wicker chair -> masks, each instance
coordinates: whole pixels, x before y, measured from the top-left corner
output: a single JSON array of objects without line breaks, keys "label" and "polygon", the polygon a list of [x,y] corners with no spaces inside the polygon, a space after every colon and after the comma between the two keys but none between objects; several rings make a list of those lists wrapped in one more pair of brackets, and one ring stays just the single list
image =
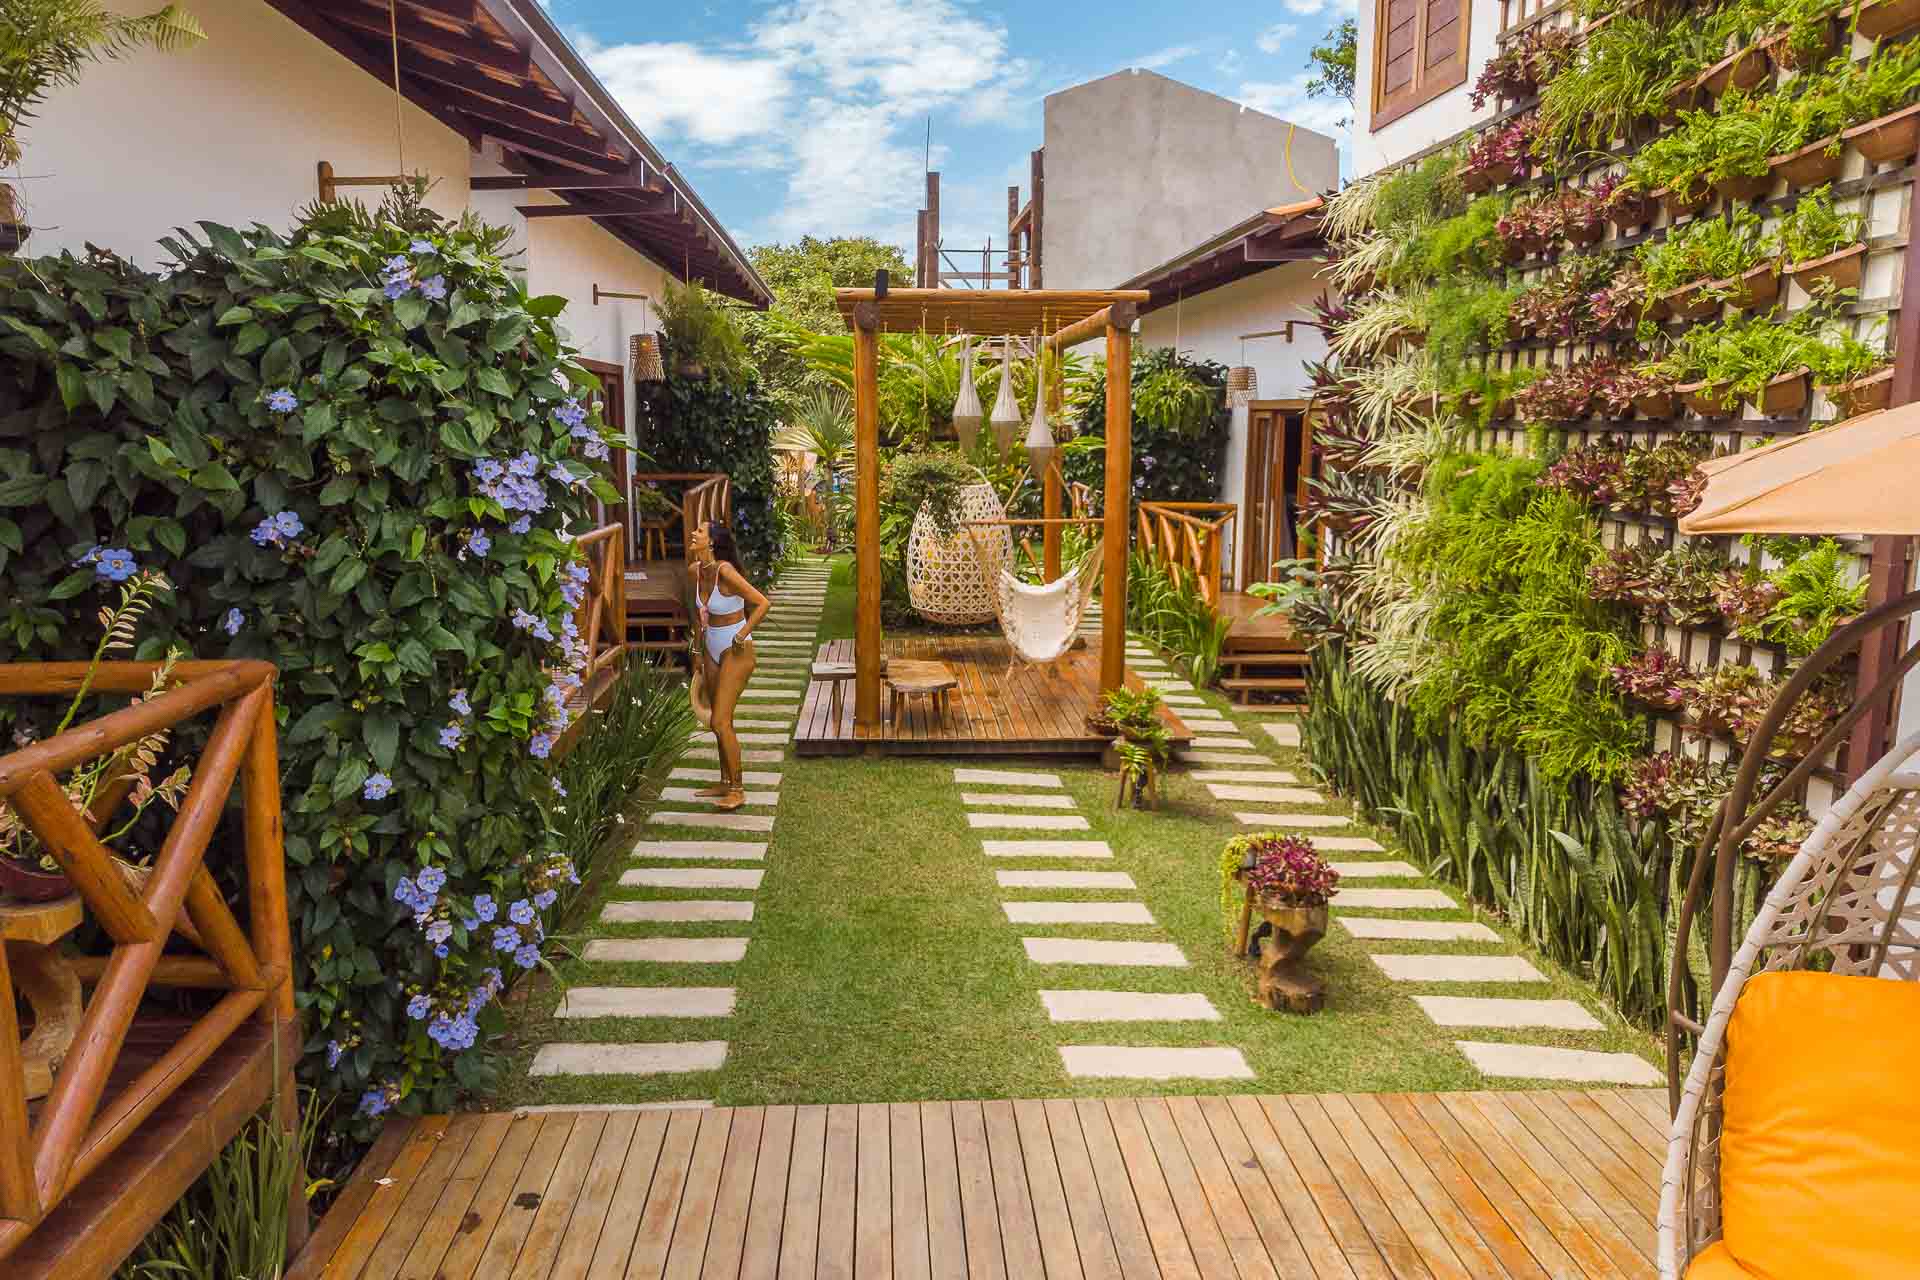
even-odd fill
[{"label": "wicker chair", "polygon": [[1680,1280],[1692,1259],[1721,1235],[1718,1140],[1721,1124],[1727,1025],[1749,977],[1756,972],[1818,968],[1840,974],[1920,982],[1920,896],[1915,893],[1920,853],[1920,736],[1916,733],[1882,758],[1826,813],[1768,894],[1716,995],[1683,1085],[1670,1133],[1658,1221],[1658,1260],[1664,1280]]}]

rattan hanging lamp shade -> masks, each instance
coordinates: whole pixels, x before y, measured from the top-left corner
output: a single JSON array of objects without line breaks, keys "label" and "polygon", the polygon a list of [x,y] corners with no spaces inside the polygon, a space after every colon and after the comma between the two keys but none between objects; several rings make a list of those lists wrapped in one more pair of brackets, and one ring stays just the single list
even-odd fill
[{"label": "rattan hanging lamp shade", "polygon": [[654,334],[634,334],[630,339],[630,364],[633,379],[637,382],[665,380],[665,374],[658,341]]},{"label": "rattan hanging lamp shade", "polygon": [[978,439],[985,416],[974,381],[973,348],[969,337],[964,344],[961,364],[960,383],[952,417],[961,450],[966,453],[972,452]]},{"label": "rattan hanging lamp shade", "polygon": [[1054,438],[1046,410],[1047,388],[1043,347],[1036,365],[1035,406],[1025,441],[1031,471],[1036,476],[1044,476],[1054,451]]},{"label": "rattan hanging lamp shade", "polygon": [[[995,489],[985,482],[965,487],[960,496],[959,527],[943,535],[924,506],[917,515],[910,534],[907,555],[909,599],[915,611],[930,621],[951,625],[971,625],[993,620],[997,612],[991,583],[979,572],[980,554],[965,522],[1003,519],[1005,514]],[[997,550],[1003,564],[1011,558],[1012,542],[1009,527],[1001,525],[979,531],[990,556]]]},{"label": "rattan hanging lamp shade", "polygon": [[996,445],[1002,455],[1010,452],[1023,424],[1013,386],[1013,365],[1011,339],[1005,338],[1002,348],[1001,379],[990,421],[994,431]]}]

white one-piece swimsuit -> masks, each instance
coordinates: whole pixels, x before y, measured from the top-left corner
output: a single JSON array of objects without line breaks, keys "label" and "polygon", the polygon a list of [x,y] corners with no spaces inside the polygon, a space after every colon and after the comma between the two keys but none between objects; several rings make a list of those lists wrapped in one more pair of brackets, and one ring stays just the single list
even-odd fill
[{"label": "white one-piece swimsuit", "polygon": [[747,622],[744,617],[733,623],[716,626],[706,624],[706,618],[715,614],[743,612],[746,602],[744,598],[722,593],[717,579],[705,602],[702,620],[705,642],[709,656],[717,664],[721,662],[733,643],[735,637]]}]

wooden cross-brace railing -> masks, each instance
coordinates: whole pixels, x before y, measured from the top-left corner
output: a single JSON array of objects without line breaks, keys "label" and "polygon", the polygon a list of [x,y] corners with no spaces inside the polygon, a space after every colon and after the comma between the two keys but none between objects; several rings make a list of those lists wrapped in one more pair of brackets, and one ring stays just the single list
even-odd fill
[{"label": "wooden cross-brace railing", "polygon": [[576,715],[554,746],[555,757],[564,756],[576,742],[592,709],[609,693],[624,667],[626,655],[626,541],[624,525],[616,523],[600,527],[576,540],[575,545],[583,552],[589,569],[585,596],[574,614],[580,642],[585,647],[585,664],[581,671],[582,683],[570,706]]},{"label": "wooden cross-brace railing", "polygon": [[1234,504],[1189,502],[1141,502],[1137,508],[1138,542],[1142,552],[1172,570],[1194,574],[1202,597],[1208,605],[1218,607],[1220,599],[1225,532],[1237,517],[1238,509]]},{"label": "wooden cross-brace railing", "polygon": [[[296,1044],[273,691],[274,666],[261,660],[177,663],[169,690],[0,757],[0,795],[69,875],[84,906],[112,942],[109,955],[79,958],[75,969],[93,986],[76,1035],[38,1116],[31,1126],[14,996],[4,955],[0,950],[0,1261],[21,1248],[39,1225],[252,1018],[264,1024],[276,1044]],[[126,875],[98,835],[127,791],[122,785],[90,814],[74,807],[58,779],[70,770],[214,709],[218,716],[145,881]],[[149,985],[207,987],[225,992],[165,1051],[108,1097],[110,1078]],[[237,781],[241,792],[247,926],[236,919],[207,865],[207,853]],[[87,676],[84,662],[0,665],[0,696],[71,695]],[[99,666],[91,685],[99,693],[137,695],[148,690],[158,664],[116,661]],[[203,955],[162,955],[175,933],[191,936]],[[290,1054],[285,1064],[282,1117],[292,1116]],[[295,1241],[304,1236],[304,1216],[291,1229]]]}]

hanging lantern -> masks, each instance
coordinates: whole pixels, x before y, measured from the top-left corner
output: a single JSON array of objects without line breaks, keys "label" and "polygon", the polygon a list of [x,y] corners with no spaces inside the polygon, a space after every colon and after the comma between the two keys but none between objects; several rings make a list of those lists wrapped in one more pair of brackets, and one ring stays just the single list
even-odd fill
[{"label": "hanging lantern", "polygon": [[1037,347],[1035,405],[1025,442],[1032,473],[1037,479],[1045,476],[1054,450],[1054,441],[1046,410],[1047,388],[1044,347]]},{"label": "hanging lantern", "polygon": [[1010,452],[1022,423],[1013,386],[1013,368],[1010,337],[1003,339],[1001,380],[990,420],[999,452],[1004,455]]},{"label": "hanging lantern", "polygon": [[962,452],[971,455],[977,442],[984,417],[974,380],[973,354],[970,337],[964,343],[959,388],[952,416]]},{"label": "hanging lantern", "polygon": [[630,337],[630,364],[633,378],[636,382],[663,381],[665,377],[663,364],[657,339],[654,334],[638,334]]}]

